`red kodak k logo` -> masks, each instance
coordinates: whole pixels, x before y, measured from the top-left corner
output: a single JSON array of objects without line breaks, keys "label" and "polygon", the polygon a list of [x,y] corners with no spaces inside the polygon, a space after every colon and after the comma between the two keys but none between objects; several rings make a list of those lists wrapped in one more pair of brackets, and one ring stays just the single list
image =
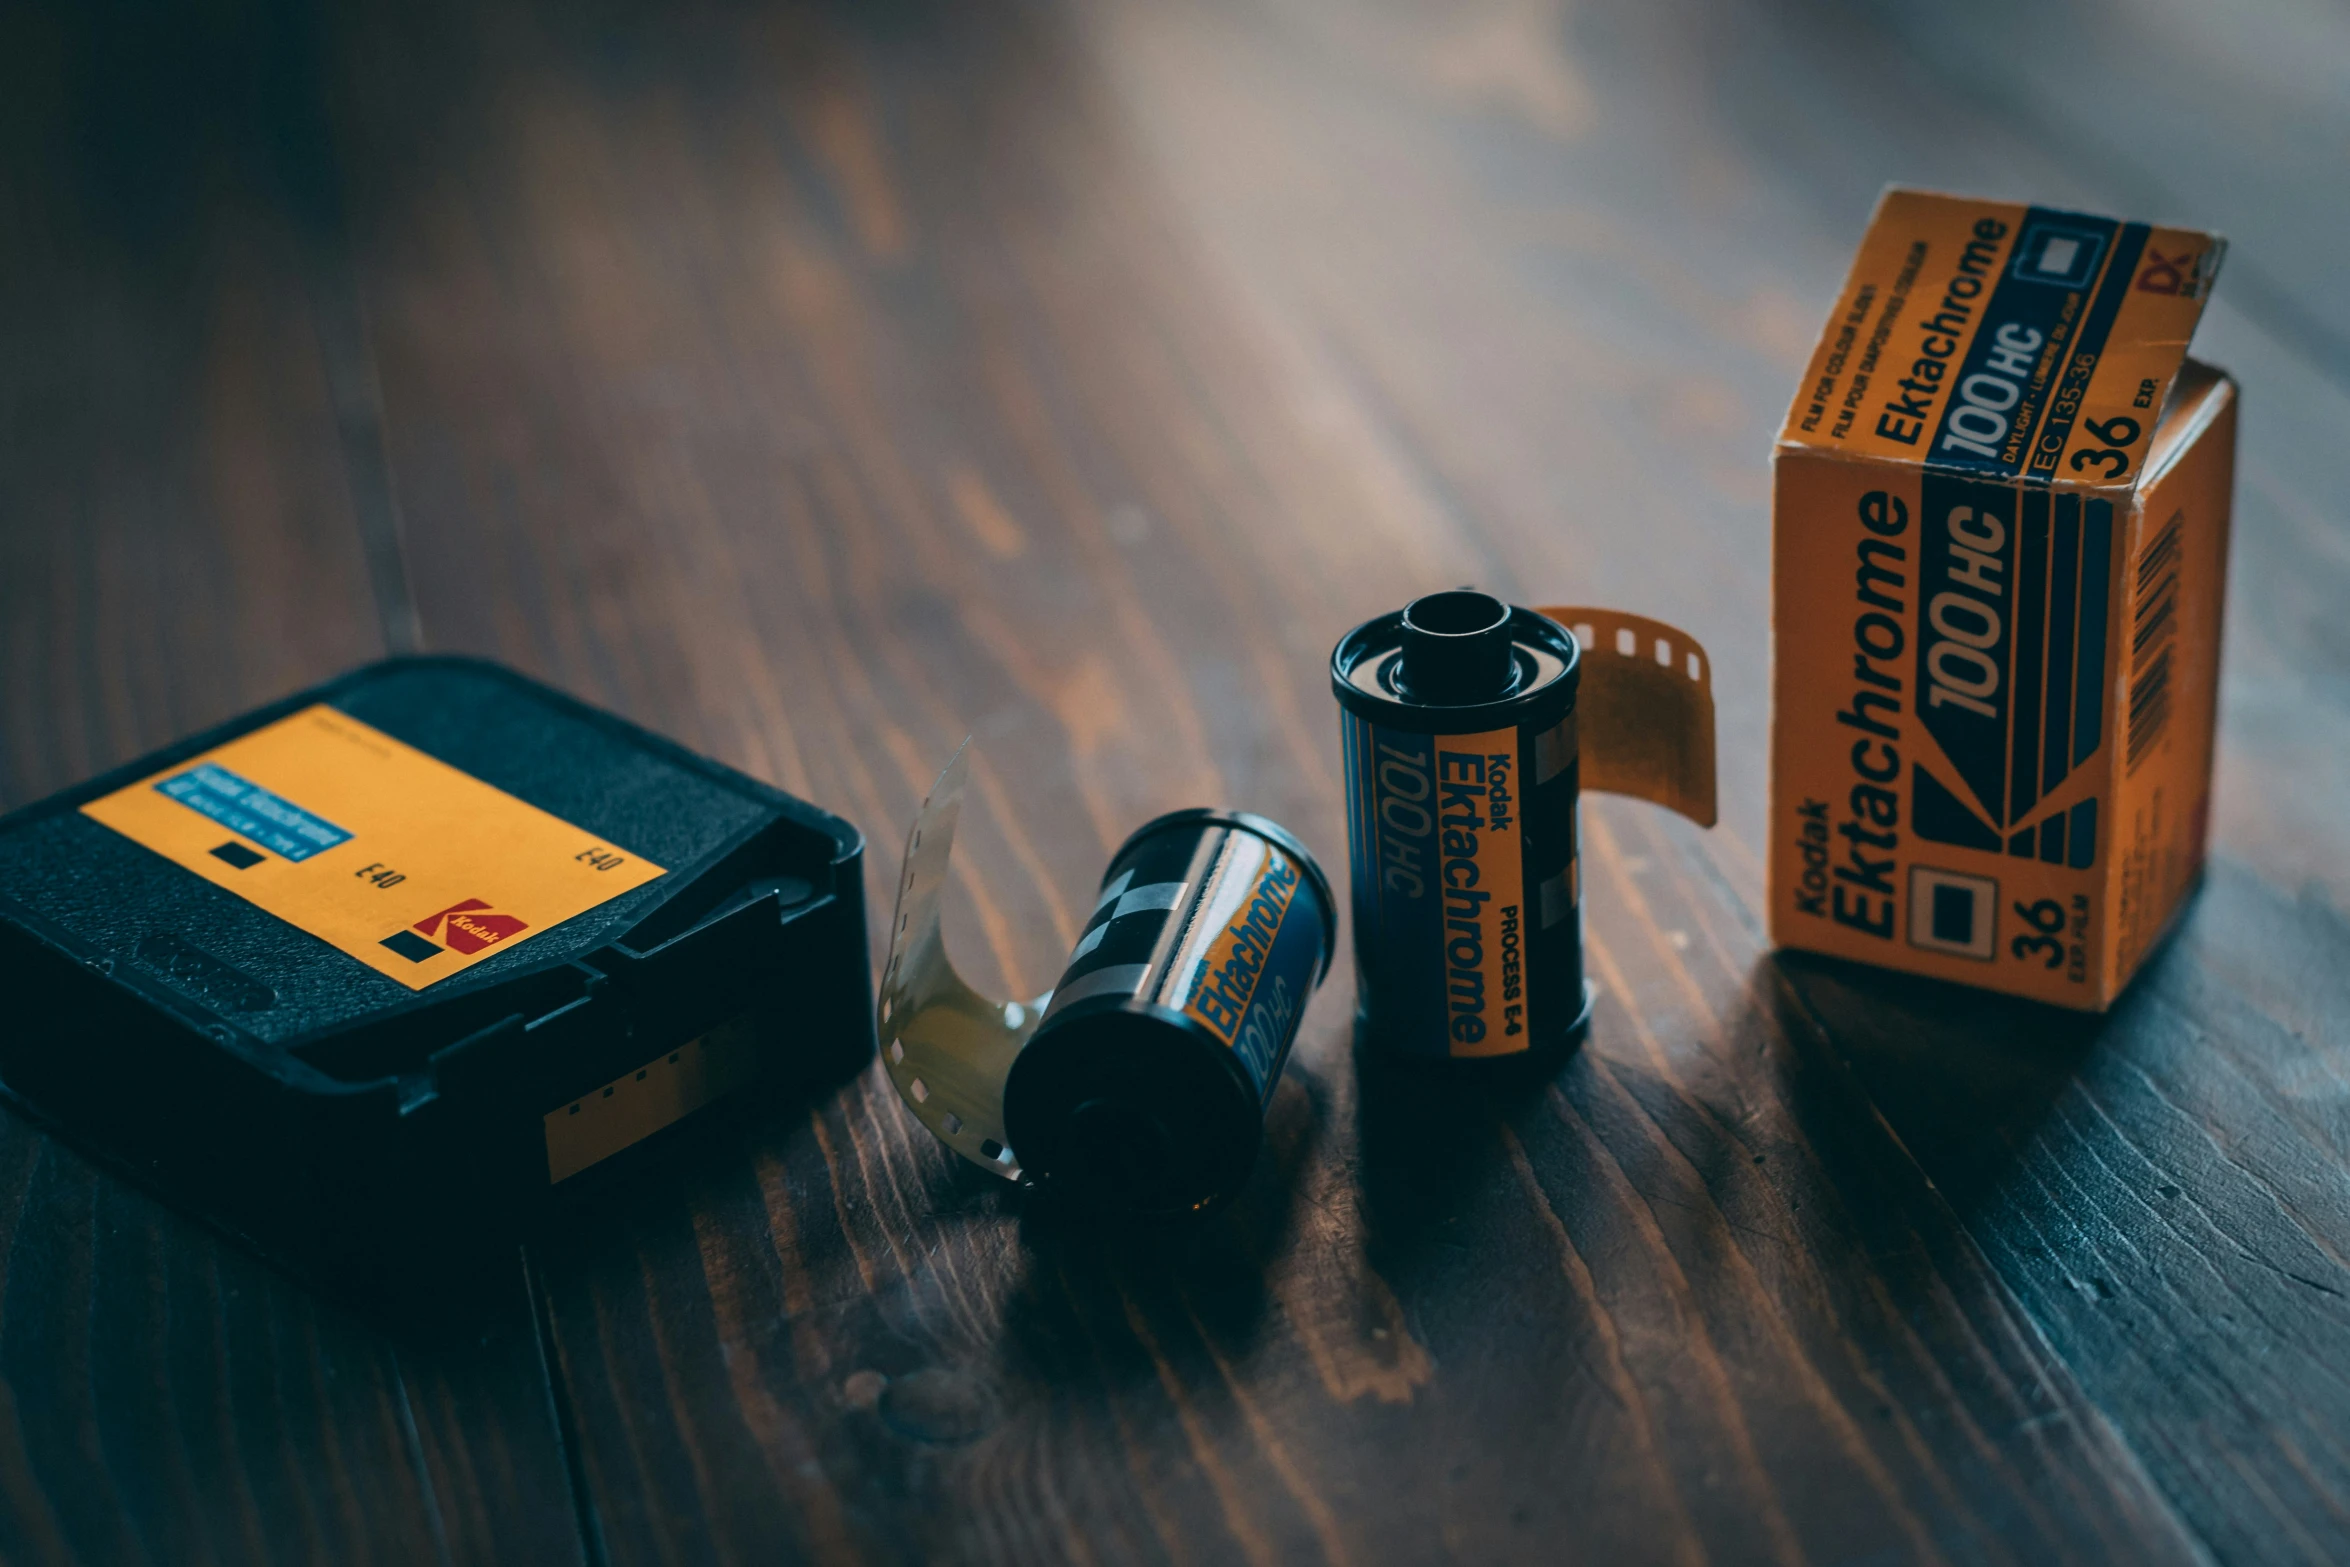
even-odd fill
[{"label": "red kodak k logo", "polygon": [[461,954],[475,954],[528,928],[527,922],[515,916],[486,912],[491,906],[484,900],[469,898],[417,923],[413,928],[420,935],[441,940],[449,948]]}]

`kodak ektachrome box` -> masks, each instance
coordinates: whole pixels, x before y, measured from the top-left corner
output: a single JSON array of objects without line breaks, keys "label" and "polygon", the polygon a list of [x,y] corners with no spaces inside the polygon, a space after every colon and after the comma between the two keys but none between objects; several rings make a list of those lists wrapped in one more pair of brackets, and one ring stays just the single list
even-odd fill
[{"label": "kodak ektachrome box", "polygon": [[2237,411],[2232,380],[2186,355],[2225,248],[2216,235],[1897,188],[1882,197],[1775,445],[1769,908],[1776,943],[2094,1011],[2112,1002],[2193,886],[2204,858]]}]

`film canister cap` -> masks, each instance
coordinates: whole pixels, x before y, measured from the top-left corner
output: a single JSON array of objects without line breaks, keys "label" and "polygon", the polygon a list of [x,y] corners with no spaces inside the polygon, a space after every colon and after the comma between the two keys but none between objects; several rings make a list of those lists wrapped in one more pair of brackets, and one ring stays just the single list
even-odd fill
[{"label": "film canister cap", "polygon": [[1401,662],[1398,681],[1415,701],[1431,705],[1464,706],[1493,700],[1507,693],[1514,680],[1510,606],[1488,594],[1464,588],[1422,596],[1404,607],[1400,624]]}]

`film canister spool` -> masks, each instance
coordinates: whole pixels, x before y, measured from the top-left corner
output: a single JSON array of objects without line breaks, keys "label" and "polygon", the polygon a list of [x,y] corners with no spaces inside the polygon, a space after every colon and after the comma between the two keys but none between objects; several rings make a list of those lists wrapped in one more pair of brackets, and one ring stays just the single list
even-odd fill
[{"label": "film canister spool", "polygon": [[1303,845],[1277,824],[1249,813],[1194,809],[1163,816],[1135,831],[1116,854],[1056,989],[1033,1003],[1001,1002],[977,994],[954,973],[939,936],[938,910],[965,774],[966,754],[958,751],[911,828],[878,1021],[888,1070],[913,1114],[953,1150],[992,1173],[1041,1187],[1083,1205],[1169,1215],[1212,1207],[1238,1192],[1254,1162],[1270,1098],[1284,1068],[1307,1002],[1335,957],[1336,907],[1327,880]]},{"label": "film canister spool", "polygon": [[1015,1060],[1003,1093],[1008,1138],[1038,1185],[1115,1207],[1169,1213],[1206,1207],[1236,1193],[1254,1162],[1266,1107],[1287,1060],[1305,1005],[1335,956],[1336,910],[1326,880],[1304,848],[1279,825],[1249,814],[1194,809],[1160,817],[1132,835],[1111,862],[1093,913],[1034,1035]]},{"label": "film canister spool", "polygon": [[1431,1058],[1513,1056],[1571,1039],[1588,1019],[1591,998],[1583,976],[1576,837],[1578,761],[1575,714],[1581,671],[1578,643],[1559,623],[1478,591],[1431,594],[1354,629],[1334,649],[1330,674],[1342,714],[1360,1019],[1370,1040],[1396,1055]]},{"label": "film canister spool", "polygon": [[1589,1019],[1593,994],[1583,972],[1577,806],[1583,788],[1648,800],[1711,828],[1717,816],[1711,660],[1685,632],[1639,615],[1592,607],[1513,608],[1484,593],[1461,590],[1430,595],[1354,629],[1334,649],[1330,675],[1342,712],[1360,1020],[1373,1043],[1404,1058],[1514,1056],[1573,1039]]}]

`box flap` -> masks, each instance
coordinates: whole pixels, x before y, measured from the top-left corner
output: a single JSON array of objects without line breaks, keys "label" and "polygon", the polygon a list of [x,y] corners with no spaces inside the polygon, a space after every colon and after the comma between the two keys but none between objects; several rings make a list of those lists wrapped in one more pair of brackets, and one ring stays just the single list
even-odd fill
[{"label": "box flap", "polygon": [[1778,438],[1778,445],[1869,460],[1917,463],[1983,477],[2128,489],[2139,480],[2152,435],[2219,268],[2226,244],[2218,235],[1895,187],[1884,193]]},{"label": "box flap", "polygon": [[2171,387],[2140,474],[2141,482],[2155,483],[2180,456],[2189,450],[2234,394],[2233,384],[2226,372],[2189,356]]}]

